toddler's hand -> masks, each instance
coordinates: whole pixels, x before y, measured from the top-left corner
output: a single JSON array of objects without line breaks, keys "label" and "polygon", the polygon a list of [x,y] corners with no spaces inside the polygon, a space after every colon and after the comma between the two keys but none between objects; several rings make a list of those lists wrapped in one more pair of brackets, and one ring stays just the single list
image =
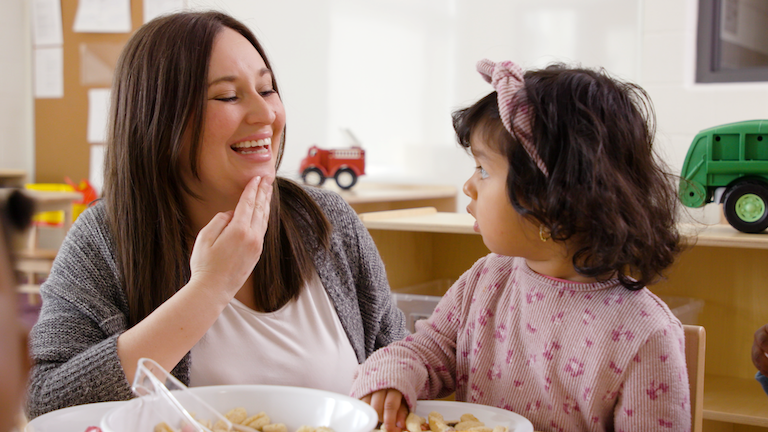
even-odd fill
[{"label": "toddler's hand", "polygon": [[265,233],[268,225],[272,192],[272,185],[265,179],[256,176],[246,186],[234,211],[217,214],[197,235],[190,260],[191,279],[202,281],[202,285],[223,289],[229,297],[234,296],[251,274],[262,253]]},{"label": "toddler's hand", "polygon": [[365,396],[360,399],[373,407],[379,415],[379,421],[383,422],[384,429],[388,432],[402,432],[405,428],[405,421],[409,410],[406,402],[403,397],[402,393],[394,389],[380,390]]},{"label": "toddler's hand", "polygon": [[765,353],[768,353],[768,323],[757,330],[754,335],[754,340],[752,350],[752,361],[755,366],[763,375],[768,376],[768,358]]}]

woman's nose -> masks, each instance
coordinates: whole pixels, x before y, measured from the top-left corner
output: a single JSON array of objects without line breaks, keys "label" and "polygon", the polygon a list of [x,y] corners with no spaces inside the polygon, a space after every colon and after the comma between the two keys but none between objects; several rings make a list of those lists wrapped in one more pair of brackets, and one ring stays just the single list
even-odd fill
[{"label": "woman's nose", "polygon": [[270,124],[274,122],[276,117],[276,113],[270,104],[260,95],[253,95],[250,99],[246,120],[250,124]]}]

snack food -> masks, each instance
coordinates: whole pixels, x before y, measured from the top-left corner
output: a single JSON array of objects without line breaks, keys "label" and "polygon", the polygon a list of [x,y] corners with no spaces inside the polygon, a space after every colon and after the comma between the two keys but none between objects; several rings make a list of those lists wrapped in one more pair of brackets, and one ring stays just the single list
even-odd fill
[{"label": "snack food", "polygon": [[[264,432],[289,432],[285,424],[281,423],[271,423],[271,420],[265,412],[260,412],[250,417],[244,407],[237,407],[226,413],[225,417],[232,423],[233,427],[229,429],[224,421],[218,420],[215,424],[206,419],[196,419],[201,425],[214,432],[229,432],[236,431],[249,432],[253,431]],[[187,424],[182,424],[180,429],[174,429],[163,421],[155,426],[154,432],[185,432],[194,430]],[[322,426],[316,427],[303,425],[294,432],[335,432],[331,428]]]},{"label": "snack food", "polygon": [[[409,413],[406,419],[406,428],[408,432],[460,432],[509,432],[507,426],[496,426],[492,428],[487,426],[472,414],[469,413],[461,415],[460,420],[445,420],[442,414],[436,411],[431,411],[426,419],[418,415],[413,412]],[[379,430],[386,432],[383,427]]]}]

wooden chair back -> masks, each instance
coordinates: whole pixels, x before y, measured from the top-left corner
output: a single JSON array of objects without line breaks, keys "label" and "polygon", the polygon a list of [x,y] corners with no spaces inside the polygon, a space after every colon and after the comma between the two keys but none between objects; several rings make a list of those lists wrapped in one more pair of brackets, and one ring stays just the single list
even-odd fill
[{"label": "wooden chair back", "polygon": [[689,383],[690,387],[691,422],[691,432],[702,432],[703,422],[703,400],[705,355],[706,343],[706,333],[704,327],[696,325],[683,325],[685,338],[685,351]]}]

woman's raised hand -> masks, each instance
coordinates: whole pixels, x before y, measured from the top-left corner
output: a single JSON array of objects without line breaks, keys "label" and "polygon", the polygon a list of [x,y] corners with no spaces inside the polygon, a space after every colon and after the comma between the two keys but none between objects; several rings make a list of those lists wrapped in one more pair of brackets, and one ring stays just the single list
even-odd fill
[{"label": "woman's raised hand", "polygon": [[267,179],[257,176],[250,180],[244,190],[234,211],[219,213],[198,233],[193,249],[190,261],[191,271],[191,280],[195,280],[205,286],[214,288],[228,296],[226,303],[234,296],[250,276],[262,253],[265,233],[268,225],[272,192],[272,186]]}]

